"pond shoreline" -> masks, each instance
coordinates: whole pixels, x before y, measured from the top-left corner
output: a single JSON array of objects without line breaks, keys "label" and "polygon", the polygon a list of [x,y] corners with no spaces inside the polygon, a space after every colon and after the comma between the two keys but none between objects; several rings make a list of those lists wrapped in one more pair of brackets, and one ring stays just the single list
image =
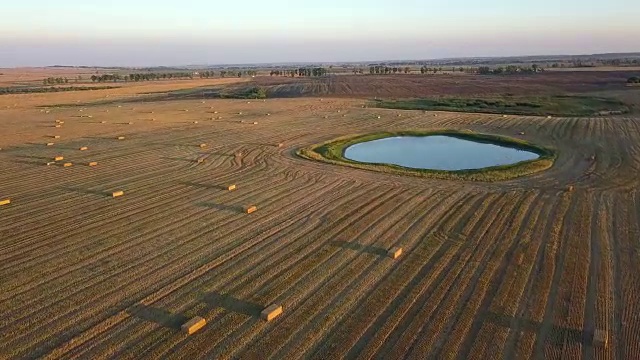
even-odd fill
[{"label": "pond shoreline", "polygon": [[[444,130],[383,132],[345,136],[322,143],[299,149],[296,154],[305,159],[346,166],[367,170],[395,174],[454,180],[485,181],[485,182],[502,181],[533,174],[537,172],[546,170],[552,167],[557,155],[555,150],[527,142],[526,140],[497,135],[445,129]],[[406,167],[390,164],[371,164],[354,161],[343,156],[347,147],[356,144],[385,138],[403,136],[431,136],[433,135],[443,135],[471,141],[488,143],[536,153],[541,157],[536,159],[505,165],[494,166],[477,169],[448,171],[444,170],[420,169]]]}]

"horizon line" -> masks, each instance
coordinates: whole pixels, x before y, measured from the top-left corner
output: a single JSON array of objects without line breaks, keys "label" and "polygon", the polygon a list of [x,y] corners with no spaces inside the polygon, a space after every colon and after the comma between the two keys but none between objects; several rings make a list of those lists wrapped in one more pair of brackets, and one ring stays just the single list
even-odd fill
[{"label": "horizon line", "polygon": [[311,65],[316,64],[355,64],[374,63],[397,62],[444,61],[467,60],[515,59],[520,58],[568,57],[578,57],[623,55],[635,57],[640,57],[640,51],[632,51],[630,52],[612,52],[592,53],[570,54],[565,53],[555,54],[538,54],[518,55],[496,56],[473,56],[451,57],[412,59],[387,59],[371,60],[349,61],[293,61],[238,63],[220,63],[198,64],[164,65],[121,66],[109,65],[70,65],[58,64],[39,66],[24,66],[0,67],[4,69],[37,68],[53,68],[57,67],[76,68],[99,68],[103,69],[118,68],[134,69],[139,68],[154,68],[211,67],[215,66],[219,67],[232,66],[263,66],[272,65],[277,66],[307,64]]}]

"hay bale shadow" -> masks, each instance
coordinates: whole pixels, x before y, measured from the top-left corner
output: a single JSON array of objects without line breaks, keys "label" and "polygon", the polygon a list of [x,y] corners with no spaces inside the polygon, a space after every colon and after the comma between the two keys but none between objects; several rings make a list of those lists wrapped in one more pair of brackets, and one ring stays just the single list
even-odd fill
[{"label": "hay bale shadow", "polygon": [[222,308],[228,311],[250,316],[255,318],[259,318],[264,306],[232,296],[228,294],[224,294],[213,291],[207,293],[202,297],[202,301],[212,308]]},{"label": "hay bale shadow", "polygon": [[379,256],[387,257],[387,249],[375,246],[369,245],[363,245],[358,243],[343,241],[333,241],[329,244],[332,246],[339,247],[360,252],[363,252]]},{"label": "hay bale shadow", "polygon": [[53,161],[53,158],[50,156],[41,156],[23,155],[15,155],[16,158],[28,159],[39,160],[46,160]]},{"label": "hay bale shadow", "polygon": [[164,157],[163,157],[159,159],[163,160],[178,161],[193,163],[198,161],[196,160],[198,159],[184,158]]},{"label": "hay bale shadow", "polygon": [[[594,329],[580,329],[563,326],[554,325],[551,325],[550,332],[544,340],[544,342],[553,346],[560,347],[564,346],[569,343],[577,343],[586,346],[593,346]],[[489,311],[485,315],[483,321],[490,322],[502,327],[511,329],[513,324],[519,324],[519,331],[529,331],[538,334],[543,326],[541,322],[529,319],[515,317],[510,315],[497,313]]]},{"label": "hay bale shadow", "polygon": [[126,139],[129,139],[129,136],[126,134],[119,134],[121,135],[107,136],[89,136],[83,137],[83,139],[100,140],[107,140],[111,142],[112,141],[117,141],[117,137],[120,136],[125,136]]},{"label": "hay bale shadow", "polygon": [[42,162],[30,161],[19,160],[15,160],[12,162],[16,164],[29,165],[36,166],[40,167],[44,165],[43,164]]},{"label": "hay bale shadow", "polygon": [[216,185],[205,184],[190,182],[180,182],[179,184],[187,186],[205,189],[228,190],[226,186]]},{"label": "hay bale shadow", "polygon": [[68,192],[73,192],[81,194],[92,195],[97,195],[103,197],[113,197],[112,192],[96,190],[93,190],[76,187],[62,187],[59,189],[61,189]]},{"label": "hay bale shadow", "polygon": [[187,317],[181,314],[174,314],[169,311],[164,309],[142,304],[137,304],[126,310],[130,315],[139,319],[151,322],[154,322],[164,327],[171,328],[171,329],[180,330],[182,324],[184,324],[188,319]]},{"label": "hay bale shadow", "polygon": [[207,202],[202,202],[197,204],[198,206],[207,208],[212,209],[226,211],[237,213],[243,213],[245,212],[243,207],[241,206],[237,206],[220,204]]}]

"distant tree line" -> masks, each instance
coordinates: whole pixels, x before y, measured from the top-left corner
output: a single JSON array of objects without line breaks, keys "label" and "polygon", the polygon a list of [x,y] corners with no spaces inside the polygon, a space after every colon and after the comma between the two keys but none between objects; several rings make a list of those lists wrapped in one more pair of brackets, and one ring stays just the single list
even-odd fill
[{"label": "distant tree line", "polygon": [[118,86],[99,86],[87,87],[81,86],[79,87],[75,86],[71,86],[67,87],[8,87],[0,88],[0,95],[11,94],[18,94],[41,93],[61,92],[74,91],[79,91],[100,90],[118,88]]},{"label": "distant tree line", "polygon": [[92,75],[90,78],[92,82],[106,82],[111,81],[115,82],[123,79],[120,75],[116,74],[106,74],[102,75]]},{"label": "distant tree line", "polygon": [[243,70],[245,71],[239,70],[240,71],[232,70],[223,70],[221,71],[220,72],[220,76],[224,78],[225,77],[241,77],[244,75],[251,76],[255,76],[257,75],[257,71],[253,70]]},{"label": "distant tree line", "polygon": [[628,59],[624,58],[622,59],[593,59],[577,60],[562,62],[555,62],[551,64],[550,68],[563,68],[567,67],[572,68],[588,68],[602,66],[613,66],[617,67],[632,66],[636,66],[640,64],[640,59]]},{"label": "distant tree line", "polygon": [[482,66],[478,68],[477,73],[483,75],[498,75],[505,74],[509,75],[520,74],[532,74],[544,71],[541,67],[536,64],[534,64],[529,67],[510,65],[503,67],[502,66],[493,68],[486,66]]},{"label": "distant tree line", "polygon": [[[164,72],[158,73],[154,72],[132,73],[127,75],[113,74],[91,75],[91,82],[105,82],[132,81],[136,82],[143,81],[147,81],[179,79],[194,79],[196,76],[202,79],[206,79],[217,76],[215,71],[205,70],[206,71],[186,72]],[[220,77],[241,77],[244,75],[253,76],[257,75],[257,71],[253,70],[238,71],[232,70],[223,70],[219,72]]]},{"label": "distant tree line", "polygon": [[48,85],[65,84],[69,82],[69,79],[66,77],[55,77],[57,78],[51,77],[49,77],[43,80],[44,85]]},{"label": "distant tree line", "polygon": [[137,82],[142,81],[148,81],[166,79],[194,79],[194,72],[173,72],[169,73],[165,72],[161,73],[156,73],[150,72],[148,73],[132,73],[128,75],[112,74],[92,75],[91,78],[92,82],[106,82],[129,81],[133,81]]},{"label": "distant tree line", "polygon": [[406,74],[410,73],[411,71],[410,67],[395,67],[381,66],[377,65],[375,66],[370,66],[369,69],[369,73],[372,74],[385,74],[383,75],[402,73],[404,72]]},{"label": "distant tree line", "polygon": [[633,76],[635,77],[630,77],[627,81],[627,83],[632,84],[640,84],[640,77],[639,77]]},{"label": "distant tree line", "polygon": [[324,76],[328,74],[328,69],[321,67],[315,67],[313,68],[302,68],[286,70],[273,70],[270,72],[270,76],[286,76],[293,77],[297,76],[302,77],[313,77]]},{"label": "distant tree line", "polygon": [[[382,65],[374,65],[369,67],[369,74],[380,74],[384,75],[395,74],[408,74],[413,72],[411,68],[407,66],[403,67],[397,67]],[[470,72],[472,71],[471,67],[466,69],[462,67],[453,67],[445,69],[442,67],[430,67],[422,65],[419,70],[421,74],[435,74],[439,72],[441,73],[445,71],[457,72],[456,71],[462,72],[466,71]]]},{"label": "distant tree line", "polygon": [[[445,70],[441,67],[435,67],[431,68],[426,66],[422,66],[420,69],[421,74],[427,74],[431,73],[435,74],[439,72],[443,72]],[[460,69],[461,72],[465,69],[461,68]],[[454,71],[455,71],[455,67],[451,69]]]},{"label": "distant tree line", "polygon": [[636,59],[603,59],[599,61],[602,64],[606,66],[622,66],[629,65],[633,66],[638,65],[640,64],[640,59],[634,58]]},{"label": "distant tree line", "polygon": [[207,79],[215,76],[215,72],[214,71],[204,70],[206,71],[201,71],[197,73],[200,78],[203,79],[207,78]]}]

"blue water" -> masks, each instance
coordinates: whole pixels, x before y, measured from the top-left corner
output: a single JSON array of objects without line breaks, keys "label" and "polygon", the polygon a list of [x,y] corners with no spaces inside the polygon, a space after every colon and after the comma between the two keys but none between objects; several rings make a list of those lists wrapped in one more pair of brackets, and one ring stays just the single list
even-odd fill
[{"label": "blue water", "polygon": [[503,146],[462,139],[450,136],[433,135],[431,136],[405,136],[385,138],[351,145],[345,151],[344,156],[351,160],[366,163],[378,163],[393,164],[409,168],[452,171],[484,168],[493,166],[506,165],[539,158],[538,154],[531,152]]}]

